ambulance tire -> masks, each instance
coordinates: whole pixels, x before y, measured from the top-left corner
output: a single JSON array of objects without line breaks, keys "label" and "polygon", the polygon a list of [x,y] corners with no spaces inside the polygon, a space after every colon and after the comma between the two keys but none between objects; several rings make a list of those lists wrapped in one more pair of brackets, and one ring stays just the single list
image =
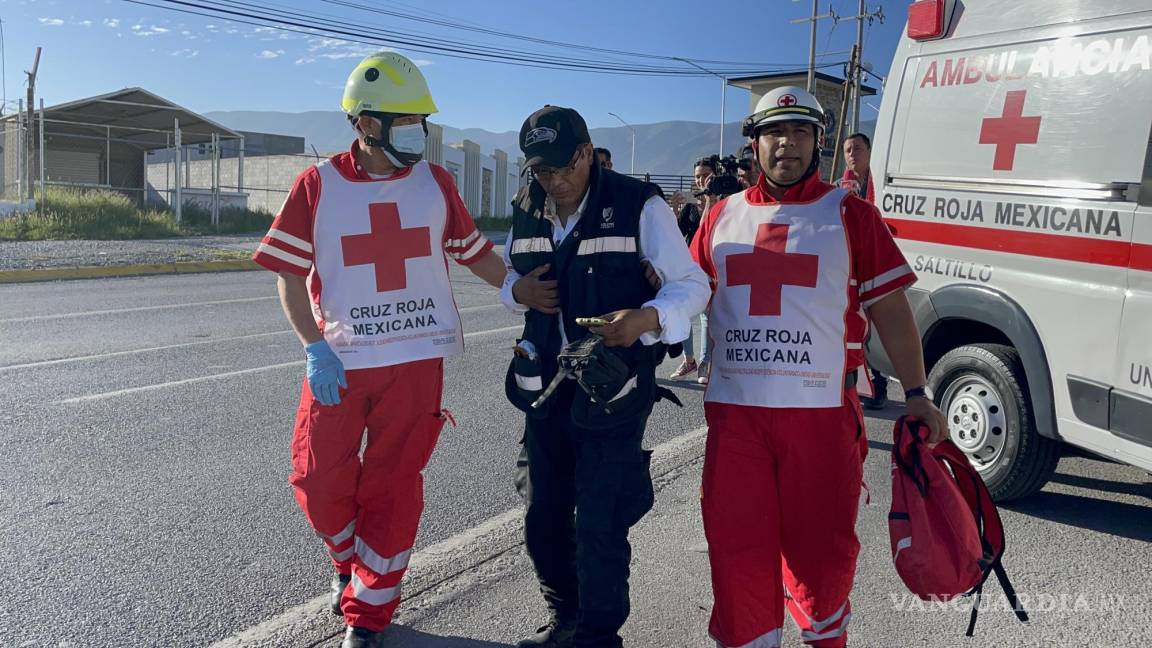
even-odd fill
[{"label": "ambulance tire", "polygon": [[[984,401],[986,408],[1003,423],[980,433],[1001,447],[994,459],[984,465],[974,462],[995,500],[1008,501],[1025,497],[1039,491],[1052,476],[1061,455],[1061,444],[1057,441],[1043,437],[1037,431],[1023,367],[1018,352],[1012,347],[997,344],[982,343],[959,347],[948,352],[935,363],[927,379],[938,404],[953,427],[962,397],[978,403],[983,390],[965,390],[973,393],[962,396],[957,390],[966,385],[989,385],[992,389]],[[952,427],[953,441],[971,455],[972,449],[956,439],[957,429]]]}]

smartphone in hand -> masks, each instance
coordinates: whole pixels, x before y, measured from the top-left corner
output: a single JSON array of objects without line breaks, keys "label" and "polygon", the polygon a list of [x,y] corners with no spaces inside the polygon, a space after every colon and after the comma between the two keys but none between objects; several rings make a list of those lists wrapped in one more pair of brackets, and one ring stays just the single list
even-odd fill
[{"label": "smartphone in hand", "polygon": [[600,327],[608,325],[610,323],[608,320],[598,317],[577,317],[575,321],[577,325],[590,328],[595,327]]}]

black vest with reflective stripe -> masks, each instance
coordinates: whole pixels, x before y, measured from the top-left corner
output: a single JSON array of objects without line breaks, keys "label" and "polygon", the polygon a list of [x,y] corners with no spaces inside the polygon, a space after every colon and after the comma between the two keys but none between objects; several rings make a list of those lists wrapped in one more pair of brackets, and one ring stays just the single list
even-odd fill
[{"label": "black vest with reflective stripe", "polygon": [[[513,268],[523,276],[542,265],[551,264],[543,278],[558,280],[558,297],[568,340],[575,341],[589,334],[588,330],[575,324],[576,317],[593,317],[628,308],[639,308],[657,293],[647,282],[641,260],[640,239],[640,218],[644,203],[653,196],[661,195],[660,187],[593,166],[586,206],[578,223],[566,239],[557,245],[552,242],[552,223],[542,216],[546,193],[536,181],[520,191],[513,203],[512,237],[507,243]],[[523,338],[531,341],[541,355],[545,385],[555,375],[557,355],[562,347],[556,316],[530,310],[525,315]],[[644,347],[639,341],[627,349],[618,349],[633,371],[652,373],[664,355],[664,345]]]}]

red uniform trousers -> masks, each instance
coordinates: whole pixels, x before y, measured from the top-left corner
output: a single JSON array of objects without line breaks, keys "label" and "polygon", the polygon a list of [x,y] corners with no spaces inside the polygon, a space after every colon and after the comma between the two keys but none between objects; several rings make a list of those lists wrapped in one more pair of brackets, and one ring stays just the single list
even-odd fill
[{"label": "red uniform trousers", "polygon": [[709,633],[722,647],[774,648],[780,645],[785,605],[799,627],[804,643],[823,648],[845,647],[851,607],[848,599],[854,577],[859,546],[855,530],[867,444],[859,402],[853,389],[849,391],[850,404],[841,407],[813,409],[769,408],[712,403],[705,403],[708,432],[702,490],[703,522],[708,541],[714,597]]},{"label": "red uniform trousers", "polygon": [[[400,599],[400,583],[407,568],[423,507],[423,470],[433,451],[444,421],[441,406],[443,360],[431,359],[384,367],[346,371],[348,389],[342,390],[340,404],[327,407],[314,400],[306,381],[303,388],[292,445],[293,472],[289,481],[294,487],[296,499],[313,529],[325,542],[337,571],[353,577],[340,602],[347,624],[380,632],[389,624]],[[365,431],[368,436],[362,459],[360,453]]]}]

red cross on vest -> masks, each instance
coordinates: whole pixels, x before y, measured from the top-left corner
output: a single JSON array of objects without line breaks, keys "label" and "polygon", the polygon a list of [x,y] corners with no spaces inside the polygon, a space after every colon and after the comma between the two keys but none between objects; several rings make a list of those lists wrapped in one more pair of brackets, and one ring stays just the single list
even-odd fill
[{"label": "red cross on vest", "polygon": [[1016,147],[1020,144],[1037,144],[1041,120],[1040,116],[1023,117],[1023,110],[1027,90],[1007,91],[1002,117],[986,118],[982,121],[979,144],[996,144],[993,170],[1013,170]]},{"label": "red cross on vest", "polygon": [[345,267],[369,264],[374,264],[377,292],[383,292],[404,289],[406,285],[406,259],[431,256],[430,227],[402,228],[396,203],[375,203],[369,205],[370,233],[344,236],[340,237]]},{"label": "red cross on vest", "polygon": [[748,253],[734,254],[726,256],[727,286],[750,285],[750,316],[779,316],[781,312],[782,287],[786,285],[814,288],[817,282],[818,255],[785,252],[790,225],[765,223],[758,227],[754,250]]}]

